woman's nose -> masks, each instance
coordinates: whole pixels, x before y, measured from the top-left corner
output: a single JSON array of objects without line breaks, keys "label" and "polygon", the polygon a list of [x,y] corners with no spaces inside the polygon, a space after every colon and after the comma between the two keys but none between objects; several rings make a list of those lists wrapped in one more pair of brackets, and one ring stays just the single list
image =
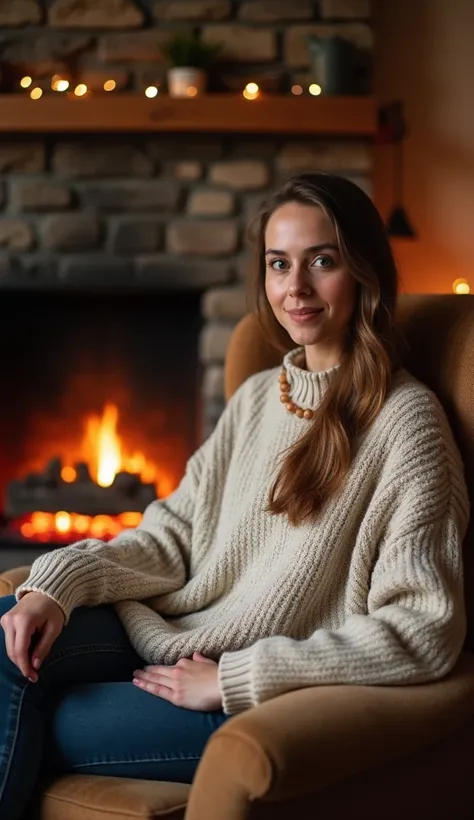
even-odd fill
[{"label": "woman's nose", "polygon": [[288,291],[289,295],[295,297],[302,293],[307,294],[311,294],[311,285],[304,269],[302,266],[295,266],[291,274],[289,283],[288,284]]}]

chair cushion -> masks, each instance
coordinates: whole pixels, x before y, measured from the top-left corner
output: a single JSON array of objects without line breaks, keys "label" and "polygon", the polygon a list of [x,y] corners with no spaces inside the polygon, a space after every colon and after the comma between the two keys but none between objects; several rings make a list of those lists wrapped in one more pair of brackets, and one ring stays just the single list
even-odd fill
[{"label": "chair cushion", "polygon": [[155,818],[166,818],[170,820],[183,820],[190,788],[188,784],[85,775],[66,775],[55,780],[46,788],[41,797],[39,817],[43,820],[155,820]]},{"label": "chair cushion", "polygon": [[26,580],[30,571],[30,566],[22,566],[20,567],[8,570],[0,574],[0,597],[13,594],[18,586]]}]

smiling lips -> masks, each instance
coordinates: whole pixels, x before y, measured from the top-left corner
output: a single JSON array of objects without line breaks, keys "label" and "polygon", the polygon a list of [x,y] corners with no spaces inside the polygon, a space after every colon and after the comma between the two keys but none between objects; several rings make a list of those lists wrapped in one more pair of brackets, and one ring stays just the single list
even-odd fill
[{"label": "smiling lips", "polygon": [[299,323],[306,322],[310,321],[323,312],[324,308],[316,308],[302,307],[287,311],[288,315],[295,321]]}]

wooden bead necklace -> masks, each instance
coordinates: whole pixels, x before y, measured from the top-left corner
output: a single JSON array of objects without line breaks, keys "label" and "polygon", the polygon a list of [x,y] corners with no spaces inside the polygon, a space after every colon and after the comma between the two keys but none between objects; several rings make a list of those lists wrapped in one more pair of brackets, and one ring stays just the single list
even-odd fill
[{"label": "wooden bead necklace", "polygon": [[314,411],[310,409],[304,409],[299,407],[295,402],[291,401],[290,386],[287,379],[286,369],[283,367],[281,375],[279,376],[280,392],[280,401],[284,404],[287,411],[294,414],[299,418],[304,418],[308,420],[312,419],[314,415]]}]

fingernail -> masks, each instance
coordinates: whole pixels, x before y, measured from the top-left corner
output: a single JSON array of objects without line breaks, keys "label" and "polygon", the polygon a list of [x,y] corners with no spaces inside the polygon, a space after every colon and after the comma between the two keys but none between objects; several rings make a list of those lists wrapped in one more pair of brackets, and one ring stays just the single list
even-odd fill
[{"label": "fingernail", "polygon": [[28,680],[32,683],[36,683],[37,679],[38,678],[28,677]]},{"label": "fingernail", "polygon": [[139,676],[140,674],[140,670],[135,670],[133,673],[134,676]]},{"label": "fingernail", "polygon": [[35,658],[33,661],[33,667],[37,670],[39,670],[41,665],[41,661],[39,658]]},{"label": "fingernail", "polygon": [[135,678],[134,677],[133,682],[134,684],[138,686],[141,686],[141,681],[139,679]]}]

